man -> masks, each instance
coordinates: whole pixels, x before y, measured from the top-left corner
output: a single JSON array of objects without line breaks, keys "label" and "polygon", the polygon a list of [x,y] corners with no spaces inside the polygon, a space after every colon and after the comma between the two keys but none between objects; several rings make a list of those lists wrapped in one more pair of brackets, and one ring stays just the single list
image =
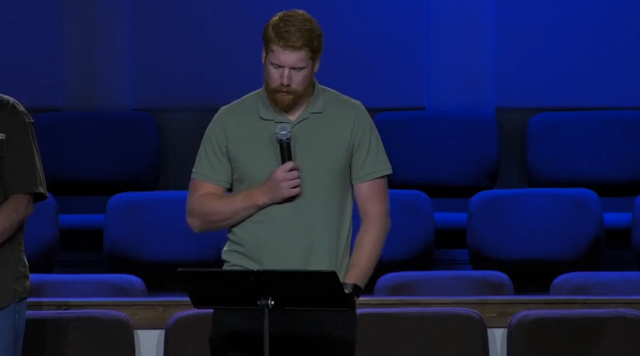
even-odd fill
[{"label": "man", "polygon": [[[323,47],[323,33],[316,20],[304,11],[294,10],[279,13],[270,20],[263,30],[263,45],[264,87],[222,108],[213,119],[204,136],[193,170],[187,206],[187,220],[192,229],[197,232],[228,228],[228,242],[223,252],[224,269],[284,269],[336,271],[344,283],[346,292],[356,292],[365,286],[377,263],[390,226],[387,179],[392,170],[376,127],[361,103],[319,84],[315,79]],[[293,162],[281,163],[274,130],[283,122],[291,125]],[[227,355],[237,346],[246,345],[246,337],[236,340],[230,334],[217,331],[216,343],[227,344],[216,354]],[[361,226],[351,258],[353,196],[359,207]],[[328,352],[334,356],[353,353],[349,346],[335,347]],[[216,324],[215,328],[235,322],[242,318],[235,316]],[[261,318],[257,315],[246,318],[259,323]],[[319,341],[314,347],[318,349],[328,343]],[[254,349],[241,354],[254,354],[262,351]],[[217,320],[223,319],[222,311],[217,311]],[[274,313],[273,324],[279,324]]]},{"label": "man", "polygon": [[22,355],[22,349],[26,315],[26,299],[29,294],[29,270],[25,256],[23,235],[25,219],[32,213],[35,203],[48,198],[37,144],[35,138],[32,119],[25,109],[16,101],[9,97],[0,95],[0,355],[17,356]]}]

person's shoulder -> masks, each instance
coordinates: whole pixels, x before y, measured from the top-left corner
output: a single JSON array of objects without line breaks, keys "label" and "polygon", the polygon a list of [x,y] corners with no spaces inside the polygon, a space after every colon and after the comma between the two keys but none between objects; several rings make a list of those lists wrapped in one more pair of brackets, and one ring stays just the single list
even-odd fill
[{"label": "person's shoulder", "polygon": [[216,115],[216,119],[223,121],[226,121],[245,117],[251,113],[257,112],[257,108],[259,97],[260,89],[252,92],[228,104],[221,107]]},{"label": "person's shoulder", "polygon": [[0,93],[0,108],[4,109],[14,105],[19,102],[18,101],[12,97],[9,96],[4,94]]},{"label": "person's shoulder", "polygon": [[323,92],[323,97],[326,105],[336,107],[342,110],[350,110],[359,111],[364,109],[362,102],[354,98],[348,96],[336,90],[329,87],[323,86],[319,86]]},{"label": "person's shoulder", "polygon": [[321,90],[323,90],[323,96],[325,111],[329,116],[339,118],[341,124],[345,124],[348,122],[356,126],[366,124],[371,121],[371,117],[368,111],[362,102],[328,87],[321,86]]},{"label": "person's shoulder", "polygon": [[0,113],[5,123],[14,123],[31,122],[33,121],[31,117],[28,112],[20,102],[14,98],[10,96],[0,93]]},{"label": "person's shoulder", "polygon": [[346,95],[334,89],[324,86],[319,86],[323,92],[323,96],[325,107],[331,115],[335,115],[337,111],[343,119],[348,117],[356,120],[363,119],[370,119],[369,113],[364,105],[361,101]]},{"label": "person's shoulder", "polygon": [[0,93],[0,109],[14,110],[20,112],[26,112],[26,110],[20,102],[16,99],[10,96]]},{"label": "person's shoulder", "polygon": [[208,131],[217,132],[224,132],[228,133],[232,131],[236,131],[243,126],[243,120],[257,114],[257,104],[258,96],[260,91],[256,90],[234,101],[219,108],[209,124]]}]

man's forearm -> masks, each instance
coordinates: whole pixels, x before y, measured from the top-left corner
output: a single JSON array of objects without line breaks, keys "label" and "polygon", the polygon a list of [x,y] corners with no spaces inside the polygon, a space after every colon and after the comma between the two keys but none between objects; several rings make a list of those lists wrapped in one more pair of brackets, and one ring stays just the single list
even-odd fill
[{"label": "man's forearm", "polygon": [[252,216],[269,205],[259,189],[255,189],[237,193],[216,195],[217,194],[204,194],[195,198],[188,205],[187,220],[191,228],[197,232],[201,232],[219,230],[233,226],[243,221]]},{"label": "man's forearm", "polygon": [[364,288],[375,268],[378,262],[383,249],[390,225],[389,221],[384,219],[374,220],[369,221],[362,221],[360,229],[357,236],[356,241],[344,282],[349,283],[354,283]]},{"label": "man's forearm", "polygon": [[29,195],[13,195],[5,203],[0,206],[0,244],[2,244],[12,236],[24,222],[27,217],[33,212],[33,198]]}]

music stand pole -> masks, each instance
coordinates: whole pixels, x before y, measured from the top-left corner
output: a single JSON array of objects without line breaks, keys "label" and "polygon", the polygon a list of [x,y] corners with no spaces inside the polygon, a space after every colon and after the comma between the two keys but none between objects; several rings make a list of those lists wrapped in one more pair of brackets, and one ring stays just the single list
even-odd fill
[{"label": "music stand pole", "polygon": [[270,350],[269,343],[270,334],[269,327],[269,309],[271,309],[273,305],[273,302],[271,298],[267,298],[263,297],[260,301],[260,305],[263,310],[263,356],[269,356],[269,348]]}]

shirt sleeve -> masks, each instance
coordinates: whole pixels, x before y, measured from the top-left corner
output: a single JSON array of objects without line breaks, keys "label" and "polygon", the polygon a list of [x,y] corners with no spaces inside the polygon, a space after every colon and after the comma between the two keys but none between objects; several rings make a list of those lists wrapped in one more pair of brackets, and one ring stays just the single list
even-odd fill
[{"label": "shirt sleeve", "polygon": [[369,115],[364,106],[360,105],[355,117],[352,146],[351,180],[354,185],[392,174],[392,168],[377,128],[374,122]]},{"label": "shirt sleeve", "polygon": [[46,185],[40,154],[34,130],[34,123],[30,115],[25,111],[14,107],[8,111],[7,120],[9,120],[8,129],[5,135],[3,154],[2,186],[7,197],[24,194],[33,196],[34,203],[39,202],[46,199],[48,195]]},{"label": "shirt sleeve", "polygon": [[232,186],[232,171],[228,153],[228,144],[224,124],[224,108],[218,112],[209,125],[206,130],[199,149],[194,166],[191,177],[200,180],[228,189]]}]

